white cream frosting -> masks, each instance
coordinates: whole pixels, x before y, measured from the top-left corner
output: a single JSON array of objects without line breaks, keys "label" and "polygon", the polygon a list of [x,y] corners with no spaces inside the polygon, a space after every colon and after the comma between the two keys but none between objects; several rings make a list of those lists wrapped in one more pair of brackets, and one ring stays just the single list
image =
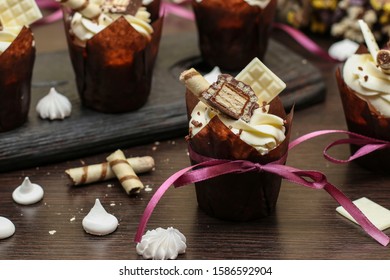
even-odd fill
[{"label": "white cream frosting", "polygon": [[109,234],[115,231],[118,226],[118,222],[117,218],[113,215],[108,213],[101,204],[99,199],[96,199],[94,205],[91,209],[89,213],[85,216],[82,222],[82,226],[87,233],[94,235],[98,235],[100,236]]},{"label": "white cream frosting", "polygon": [[152,230],[147,231],[143,236],[141,242],[137,244],[136,249],[138,254],[143,256],[143,258],[148,259],[164,260],[169,259],[176,259],[178,255],[185,253],[186,247],[186,239],[184,235],[178,230],[171,227],[164,229],[160,227],[158,229]]},{"label": "white cream frosting", "polygon": [[[264,8],[268,5],[271,0],[242,0],[248,3],[249,5],[254,6],[259,6],[260,8]],[[199,3],[203,1],[201,0],[197,0],[195,1]]]},{"label": "white cream frosting", "polygon": [[150,24],[150,14],[145,7],[141,7],[137,12],[135,16],[130,15],[126,15],[107,13],[101,13],[97,20],[92,20],[85,17],[81,14],[77,12],[73,15],[71,22],[71,30],[77,39],[84,43],[98,33],[108,26],[117,19],[122,16],[123,16],[132,27],[141,34],[150,40],[153,32],[153,28]]},{"label": "white cream frosting", "polygon": [[0,30],[0,54],[2,53],[8,48],[18,35],[22,28],[20,27],[8,27],[1,30],[1,27]]},{"label": "white cream frosting", "polygon": [[31,183],[29,177],[25,177],[25,178],[22,184],[15,189],[12,194],[13,199],[16,203],[24,205],[28,205],[36,203],[42,199],[44,195],[44,192],[41,186],[37,184]]},{"label": "white cream frosting", "polygon": [[357,93],[359,97],[368,102],[382,115],[385,117],[390,117],[390,76],[383,73],[372,58],[371,54],[355,54],[348,59],[345,64],[343,70],[343,77],[346,84]]},{"label": "white cream frosting", "polygon": [[57,92],[55,88],[51,88],[49,93],[41,99],[39,101],[36,107],[37,112],[42,119],[48,119],[52,120],[57,119],[63,119],[71,115],[72,107],[71,103],[67,97]]},{"label": "white cream frosting", "polygon": [[4,239],[9,237],[13,235],[15,232],[15,226],[9,219],[0,216],[0,239]]},{"label": "white cream frosting", "polygon": [[366,43],[370,53],[364,54],[355,54],[346,61],[343,68],[343,78],[346,84],[358,94],[358,96],[370,104],[381,115],[390,119],[390,76],[382,72],[379,66],[377,66],[376,59],[376,55],[379,49],[371,32],[363,21],[359,21]]},{"label": "white cream frosting", "polygon": [[[285,138],[285,131],[284,120],[276,115],[268,114],[267,112],[263,112],[263,108],[259,108],[254,111],[250,121],[248,123],[240,119],[236,120],[228,117],[223,114],[218,115],[219,119],[228,127],[231,128],[231,131],[239,136],[241,140],[254,147],[262,155],[266,154],[271,150],[277,147]],[[216,111],[206,105],[202,102],[199,102],[193,110],[191,115],[190,126],[191,135],[194,136],[216,115]],[[264,109],[268,111],[268,107]]]}]

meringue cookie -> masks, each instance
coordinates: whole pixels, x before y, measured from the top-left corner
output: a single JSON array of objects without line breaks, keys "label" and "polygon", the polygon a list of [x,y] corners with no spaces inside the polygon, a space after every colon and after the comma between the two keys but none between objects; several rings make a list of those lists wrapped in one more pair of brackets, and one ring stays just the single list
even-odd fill
[{"label": "meringue cookie", "polygon": [[13,223],[8,219],[4,217],[0,217],[0,239],[4,239],[9,237],[13,235],[15,232],[15,227]]},{"label": "meringue cookie", "polygon": [[211,84],[217,81],[219,75],[222,74],[219,67],[217,66],[215,66],[212,70],[212,71],[204,75],[204,78]]},{"label": "meringue cookie", "polygon": [[143,258],[148,259],[156,259],[160,260],[171,259],[176,259],[178,255],[185,253],[186,247],[186,239],[184,235],[178,230],[171,227],[164,229],[160,227],[154,230],[148,231],[143,235],[141,242],[137,244],[136,249],[138,254],[143,256]]},{"label": "meringue cookie", "polygon": [[52,120],[57,119],[63,119],[71,115],[72,106],[68,98],[61,94],[56,91],[55,88],[51,88],[49,93],[40,100],[37,105],[36,110],[39,115],[43,119],[48,119]]},{"label": "meringue cookie", "polygon": [[88,214],[84,218],[82,222],[82,226],[87,233],[94,235],[98,235],[100,236],[109,234],[113,232],[117,229],[118,225],[118,220],[114,215],[107,213],[103,206],[101,204],[99,199],[96,199],[93,207]]},{"label": "meringue cookie", "polygon": [[44,194],[42,187],[36,184],[31,183],[30,179],[26,176],[23,182],[20,186],[16,188],[12,194],[13,199],[16,203],[24,205],[28,205],[36,203],[42,199]]}]

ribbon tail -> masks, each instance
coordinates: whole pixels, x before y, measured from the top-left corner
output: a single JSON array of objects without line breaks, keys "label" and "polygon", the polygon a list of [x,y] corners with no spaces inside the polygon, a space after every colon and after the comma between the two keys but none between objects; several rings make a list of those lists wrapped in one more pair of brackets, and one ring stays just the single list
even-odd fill
[{"label": "ribbon tail", "polygon": [[174,184],[174,182],[184,174],[196,166],[191,166],[187,168],[185,168],[175,173],[166,180],[157,190],[150,200],[141,218],[134,240],[137,243],[141,241],[143,233],[145,232],[145,229],[148,221],[154,209],[161,198],[163,196],[170,186]]},{"label": "ribbon tail", "polygon": [[390,241],[390,238],[375,226],[361,211],[351,200],[346,197],[347,196],[334,186],[332,184],[328,183],[324,188],[340,205],[344,207],[344,208],[358,223],[362,227],[365,232],[373,238],[379,243],[384,246],[388,245]]}]

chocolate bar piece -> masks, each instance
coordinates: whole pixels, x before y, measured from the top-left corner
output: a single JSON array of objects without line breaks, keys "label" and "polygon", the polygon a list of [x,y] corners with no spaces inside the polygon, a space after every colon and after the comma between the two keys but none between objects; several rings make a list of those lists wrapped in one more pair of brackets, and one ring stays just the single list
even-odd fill
[{"label": "chocolate bar piece", "polygon": [[104,12],[122,14],[129,14],[134,16],[142,5],[142,1],[140,0],[133,1],[131,0],[105,0],[101,7],[102,11]]},{"label": "chocolate bar piece", "polygon": [[213,83],[206,91],[202,93],[202,97],[213,107],[217,109],[221,112],[235,119],[241,119],[248,123],[252,115],[253,111],[259,107],[258,102],[257,104],[258,98],[250,86],[242,82],[235,79],[231,76],[227,74],[221,74],[218,78],[217,82]]}]

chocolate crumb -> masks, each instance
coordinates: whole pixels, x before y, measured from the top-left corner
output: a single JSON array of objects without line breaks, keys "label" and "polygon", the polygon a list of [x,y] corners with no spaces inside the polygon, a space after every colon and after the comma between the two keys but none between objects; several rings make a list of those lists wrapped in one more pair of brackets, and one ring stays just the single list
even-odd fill
[{"label": "chocolate crumb", "polygon": [[363,67],[359,66],[358,69],[358,70],[363,71]]},{"label": "chocolate crumb", "polygon": [[368,80],[368,76],[366,74],[364,77],[365,82],[369,81]]},{"label": "chocolate crumb", "polygon": [[195,120],[192,120],[191,123],[192,125],[193,123],[194,127],[198,127],[196,128],[202,127],[202,123]]},{"label": "chocolate crumb", "polygon": [[265,114],[267,111],[265,107],[263,105],[262,110]]},{"label": "chocolate crumb", "polygon": [[200,116],[200,112],[198,110],[197,115]]},{"label": "chocolate crumb", "polygon": [[243,131],[244,130],[240,129],[237,135],[240,136],[242,133]]}]

